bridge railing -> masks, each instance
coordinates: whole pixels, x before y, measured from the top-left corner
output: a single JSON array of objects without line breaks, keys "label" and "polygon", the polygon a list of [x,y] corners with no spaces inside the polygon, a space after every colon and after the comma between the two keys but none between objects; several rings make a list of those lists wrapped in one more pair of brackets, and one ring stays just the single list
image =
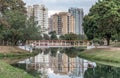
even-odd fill
[{"label": "bridge railing", "polygon": [[85,46],[89,45],[89,41],[85,40],[27,40],[26,43],[27,45],[40,46]]}]

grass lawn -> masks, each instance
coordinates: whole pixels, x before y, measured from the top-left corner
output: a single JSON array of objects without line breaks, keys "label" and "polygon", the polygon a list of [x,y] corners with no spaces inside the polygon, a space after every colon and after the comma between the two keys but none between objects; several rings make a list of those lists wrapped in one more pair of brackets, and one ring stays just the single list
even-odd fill
[{"label": "grass lawn", "polygon": [[10,65],[5,63],[1,61],[0,62],[0,78],[36,78],[30,75],[26,72],[20,69],[15,68],[11,66]]},{"label": "grass lawn", "polygon": [[79,53],[79,57],[80,57],[93,61],[104,64],[115,66],[120,67],[120,49],[118,48],[108,48],[102,49],[104,48],[99,49],[101,48],[97,48],[95,49],[87,50],[83,52]]}]

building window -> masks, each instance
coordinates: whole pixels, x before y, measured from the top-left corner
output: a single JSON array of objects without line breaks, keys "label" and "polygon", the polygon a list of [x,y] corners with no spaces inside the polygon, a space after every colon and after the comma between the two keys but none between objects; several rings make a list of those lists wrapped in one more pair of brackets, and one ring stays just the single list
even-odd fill
[{"label": "building window", "polygon": [[58,64],[58,71],[61,72],[62,72],[62,68],[61,64]]}]

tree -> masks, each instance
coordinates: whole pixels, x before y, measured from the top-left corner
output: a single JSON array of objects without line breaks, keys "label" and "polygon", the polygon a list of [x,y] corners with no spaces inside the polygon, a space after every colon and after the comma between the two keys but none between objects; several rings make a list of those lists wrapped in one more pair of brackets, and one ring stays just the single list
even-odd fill
[{"label": "tree", "polygon": [[78,34],[78,39],[81,40],[86,40],[86,38],[87,40],[86,35]]},{"label": "tree", "polygon": [[12,10],[18,10],[25,13],[26,11],[25,6],[25,2],[24,4],[23,0],[0,0],[0,12],[4,14],[5,11]]},{"label": "tree", "polygon": [[14,44],[12,45],[17,44],[18,40],[20,39],[23,34],[22,30],[23,31],[24,30],[26,18],[26,13],[25,15],[26,11],[25,4],[22,0],[0,0],[0,37],[1,41],[10,42]]},{"label": "tree", "polygon": [[87,35],[88,39],[92,39],[96,37],[100,38],[103,37],[101,38],[106,38],[107,42],[107,46],[108,45],[110,44],[110,40],[112,36],[112,35],[116,33],[115,25],[117,25],[116,21],[117,23],[116,19],[120,19],[120,13],[118,11],[120,7],[118,4],[117,2],[116,4],[116,0],[102,0],[100,1],[93,6],[92,7],[90,10],[90,13],[84,17],[84,21],[83,26],[84,26],[85,34]]},{"label": "tree", "polygon": [[[6,41],[10,41],[10,42],[14,44],[12,45],[16,45],[17,43],[20,39],[23,34],[22,30],[23,31],[25,26],[26,16],[22,14],[24,13],[19,12],[21,11],[15,10],[13,11],[6,11],[3,17],[5,18],[9,26],[9,27],[6,28],[2,34],[3,34],[5,42]],[[8,36],[8,40],[7,38]]]},{"label": "tree", "polygon": [[50,38],[52,40],[58,40],[57,36],[54,34],[52,34]]},{"label": "tree", "polygon": [[48,34],[52,35],[50,37],[51,40],[58,40],[57,35],[56,37],[56,33],[57,32],[53,31]]},{"label": "tree", "polygon": [[9,42],[13,44],[11,45],[18,45],[16,44],[20,41],[22,41],[24,44],[26,40],[38,40],[42,39],[41,32],[38,31],[40,31],[40,27],[36,25],[38,24],[33,20],[35,19],[31,17],[30,19],[26,19],[26,15],[22,13],[23,12],[16,10],[12,10],[14,11],[6,11],[3,17],[4,17],[9,25],[10,26],[6,28],[2,34],[3,35],[3,39],[5,42]]},{"label": "tree", "polygon": [[56,35],[56,31],[52,31],[48,33],[51,34],[49,35],[54,34]]},{"label": "tree", "polygon": [[48,34],[44,34],[44,40],[50,40],[50,36],[49,38]]},{"label": "tree", "polygon": [[41,30],[40,26],[37,26],[37,22],[34,21],[34,17],[30,17],[30,18],[26,20],[25,26],[23,32],[24,34],[23,39],[24,43],[26,40],[42,40],[43,39],[41,35],[40,28]]},{"label": "tree", "polygon": [[50,48],[51,56],[56,57],[57,52],[58,48]]},{"label": "tree", "polygon": [[[117,15],[117,17],[115,19],[114,17],[115,21],[116,19],[115,26],[117,37],[116,37],[119,42],[120,40],[120,13],[118,17]],[[118,10],[119,14],[120,12],[120,10]]]},{"label": "tree", "polygon": [[69,34],[62,35],[61,34],[60,39],[65,40],[78,40],[78,35],[73,33],[69,33]]},{"label": "tree", "polygon": [[78,53],[78,50],[74,47],[70,47],[72,48],[63,48],[62,52],[63,52],[69,57],[73,58],[77,57]]}]

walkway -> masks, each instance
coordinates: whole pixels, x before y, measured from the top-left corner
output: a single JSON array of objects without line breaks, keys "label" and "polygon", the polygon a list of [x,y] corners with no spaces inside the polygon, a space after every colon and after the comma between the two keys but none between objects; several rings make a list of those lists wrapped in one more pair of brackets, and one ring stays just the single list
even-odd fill
[{"label": "walkway", "polygon": [[89,41],[81,40],[27,40],[26,43],[28,45],[30,45],[35,48],[48,47],[76,47],[87,46],[89,43]]}]

